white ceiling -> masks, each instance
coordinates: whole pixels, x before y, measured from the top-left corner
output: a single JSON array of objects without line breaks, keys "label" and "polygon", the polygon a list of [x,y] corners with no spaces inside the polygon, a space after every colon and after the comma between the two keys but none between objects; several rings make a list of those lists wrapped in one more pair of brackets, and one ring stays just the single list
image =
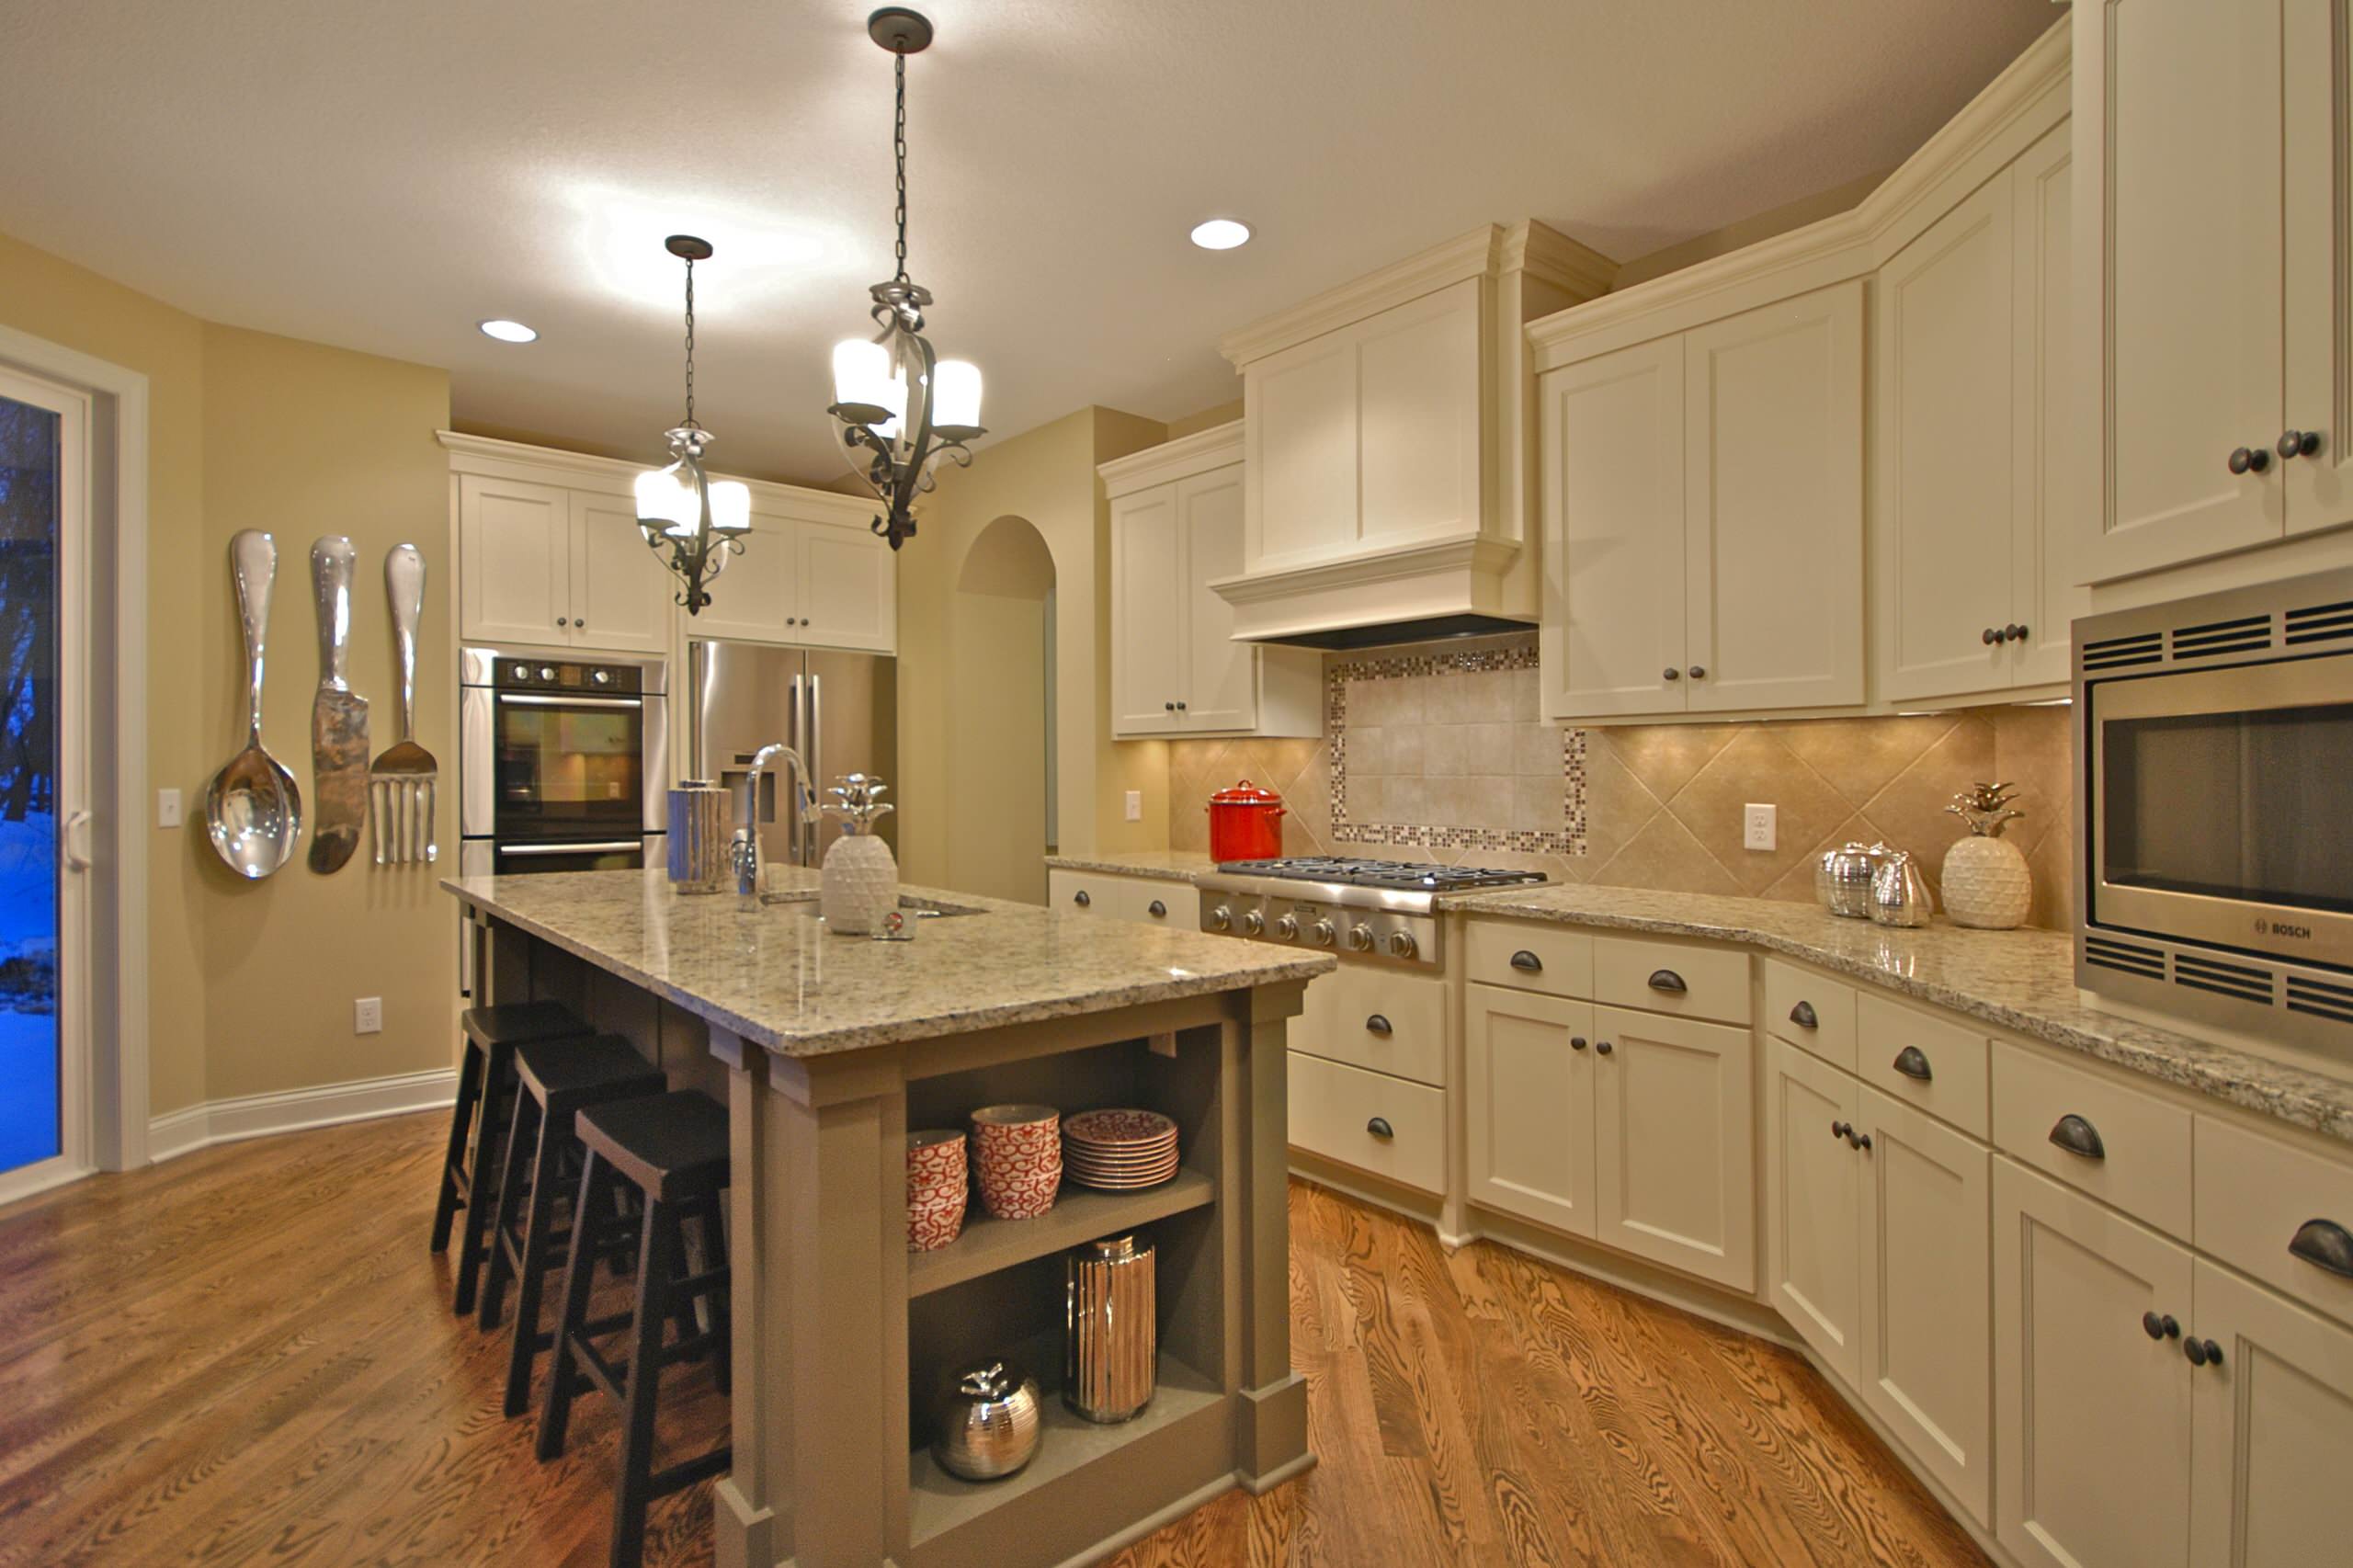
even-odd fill
[{"label": "white ceiling", "polygon": [[[863,325],[864,286],[890,273],[889,60],[864,34],[865,1],[231,0],[130,6],[78,0],[9,0],[0,7],[0,229],[208,318],[449,368],[456,417],[653,453],[678,409],[678,273],[659,242],[679,229],[711,238],[719,255],[699,268],[699,407],[723,468],[823,482],[841,473],[826,422],[829,345]],[[2056,17],[2045,0],[930,0],[939,42],[910,62],[911,272],[934,290],[933,341],[984,369],[989,426],[1015,433],[1092,402],[1172,418],[1239,394],[1213,344],[1226,329],[1482,222],[1534,216],[1622,260],[1899,162]],[[1199,252],[1185,234],[1211,214],[1247,220],[1257,238],[1234,253]],[[473,328],[493,314],[522,318],[544,335],[529,347],[494,344]]]}]

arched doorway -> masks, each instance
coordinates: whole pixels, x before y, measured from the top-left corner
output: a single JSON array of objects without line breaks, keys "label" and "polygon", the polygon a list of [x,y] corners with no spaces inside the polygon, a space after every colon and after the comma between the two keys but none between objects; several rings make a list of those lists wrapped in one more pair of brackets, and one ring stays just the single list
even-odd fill
[{"label": "arched doorway", "polygon": [[975,539],[961,570],[950,607],[947,818],[949,885],[958,890],[1042,904],[1047,892],[1043,858],[1054,835],[1054,605],[1057,575],[1046,540],[1028,519],[1008,513],[991,521]]}]

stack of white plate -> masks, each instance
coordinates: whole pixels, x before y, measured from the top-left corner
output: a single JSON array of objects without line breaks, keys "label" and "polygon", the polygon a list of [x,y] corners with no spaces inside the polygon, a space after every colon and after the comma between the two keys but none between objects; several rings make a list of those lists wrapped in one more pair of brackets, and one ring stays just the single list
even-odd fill
[{"label": "stack of white plate", "polygon": [[1178,1170],[1178,1124],[1160,1112],[1133,1108],[1104,1108],[1071,1115],[1063,1121],[1064,1173],[1076,1185],[1105,1190],[1130,1190],[1159,1185],[1172,1179]]}]

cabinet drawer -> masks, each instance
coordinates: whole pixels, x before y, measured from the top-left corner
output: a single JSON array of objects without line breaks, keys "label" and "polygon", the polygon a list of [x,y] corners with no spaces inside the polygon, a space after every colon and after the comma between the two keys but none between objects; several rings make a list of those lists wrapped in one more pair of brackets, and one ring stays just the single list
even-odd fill
[{"label": "cabinet drawer", "polygon": [[2326,1267],[2337,1260],[2339,1238],[2330,1227],[2353,1233],[2353,1167],[2284,1144],[2259,1133],[2200,1115],[2195,1117],[2194,1240],[2199,1247],[2299,1301],[2346,1322],[2353,1324],[2353,1279]]},{"label": "cabinet drawer", "polygon": [[1535,923],[1472,920],[1466,924],[1466,971],[1469,981],[1587,998],[1593,994],[1595,938],[1583,931]]},{"label": "cabinet drawer", "polygon": [[1748,957],[1745,953],[1619,937],[1594,938],[1594,998],[1599,1002],[1679,1016],[1745,1024],[1752,1017]]},{"label": "cabinet drawer", "polygon": [[1119,884],[1114,890],[1114,911],[1120,918],[1149,926],[1193,930],[1199,927],[1199,902],[1196,891],[1190,883],[1133,879],[1115,879]]},{"label": "cabinet drawer", "polygon": [[1850,1072],[1856,1067],[1857,995],[1851,987],[1818,976],[1776,959],[1763,960],[1765,1023],[1773,1034]]},{"label": "cabinet drawer", "polygon": [[[2190,1112],[2005,1043],[1994,1054],[1992,1079],[1993,1137],[2006,1154],[2181,1237],[2191,1235],[2191,1119]],[[2086,1153],[2063,1146],[2066,1142],[2080,1143]]]},{"label": "cabinet drawer", "polygon": [[1955,1022],[1875,996],[1863,995],[1857,1001],[1857,1074],[1865,1082],[1898,1100],[1912,1104],[1981,1139],[1989,1134],[1989,1038]]},{"label": "cabinet drawer", "polygon": [[1338,971],[1313,983],[1320,993],[1312,1028],[1296,1027],[1289,1041],[1292,1050],[1440,1087],[1446,1084],[1445,983],[1436,975],[1344,962]]},{"label": "cabinet drawer", "polygon": [[1064,912],[1119,917],[1118,900],[1120,895],[1120,879],[1096,873],[1057,869],[1049,870],[1049,907]]},{"label": "cabinet drawer", "polygon": [[1290,1144],[1310,1153],[1375,1174],[1400,1185],[1435,1194],[1445,1189],[1445,1096],[1438,1089],[1296,1051],[1288,1052],[1289,1128]]}]

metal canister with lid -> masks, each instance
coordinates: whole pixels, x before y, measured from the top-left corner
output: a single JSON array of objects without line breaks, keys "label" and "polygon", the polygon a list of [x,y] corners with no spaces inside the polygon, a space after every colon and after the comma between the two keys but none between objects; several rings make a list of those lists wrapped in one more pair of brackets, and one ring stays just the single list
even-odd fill
[{"label": "metal canister with lid", "polygon": [[1063,1400],[1073,1412],[1091,1422],[1111,1424],[1133,1419],[1147,1407],[1156,1388],[1156,1299],[1154,1250],[1130,1234],[1098,1240],[1066,1255],[1066,1359]]},{"label": "metal canister with lid", "polygon": [[1870,917],[1872,878],[1891,852],[1883,843],[1868,846],[1851,840],[1844,846],[1823,853],[1816,866],[1815,886],[1818,902],[1836,915],[1861,919]]}]

